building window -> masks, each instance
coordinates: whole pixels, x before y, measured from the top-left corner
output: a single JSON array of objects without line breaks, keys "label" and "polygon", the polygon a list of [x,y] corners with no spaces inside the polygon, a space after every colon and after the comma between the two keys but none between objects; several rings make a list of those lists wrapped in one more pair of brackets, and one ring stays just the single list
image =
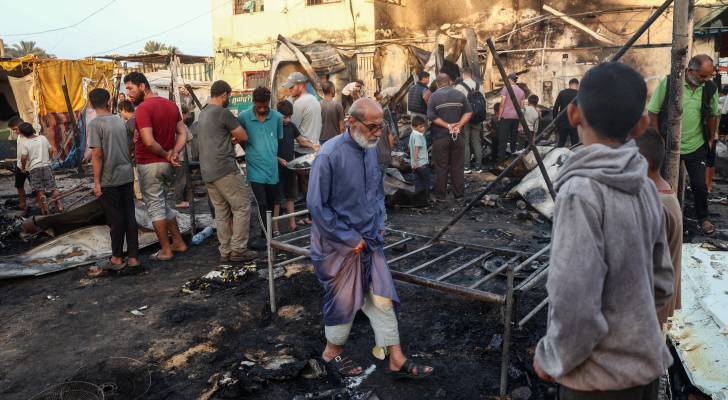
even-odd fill
[{"label": "building window", "polygon": [[306,5],[308,6],[325,4],[334,3],[338,3],[342,1],[343,0],[306,0]]},{"label": "building window", "polygon": [[267,87],[269,84],[269,71],[246,71],[245,74],[245,89],[254,89],[260,86]]},{"label": "building window", "polygon": [[233,7],[233,12],[235,15],[242,14],[250,14],[264,11],[264,0],[234,0]]}]

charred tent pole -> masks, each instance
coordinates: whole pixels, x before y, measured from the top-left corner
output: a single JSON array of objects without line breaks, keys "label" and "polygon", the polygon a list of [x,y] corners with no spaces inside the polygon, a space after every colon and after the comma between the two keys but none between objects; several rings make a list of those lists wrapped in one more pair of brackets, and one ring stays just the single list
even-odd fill
[{"label": "charred tent pole", "polygon": [[[181,167],[185,172],[186,180],[186,191],[185,196],[189,202],[190,218],[190,237],[194,236],[196,232],[196,216],[194,202],[194,190],[191,177],[190,160],[190,152],[186,137],[184,150],[185,154],[184,160],[182,160]],[[177,69],[179,65],[179,58],[173,50],[170,56],[169,66],[170,72],[170,92],[174,102],[176,104],[181,116],[182,112],[182,106],[180,93],[176,83]]]},{"label": "charred tent pole", "polygon": [[200,111],[203,107],[200,101],[197,97],[191,85],[189,84],[185,84],[184,86],[187,91],[195,104],[198,108]]},{"label": "charred tent pole", "polygon": [[116,75],[116,85],[115,85],[112,97],[112,114],[116,114],[118,109],[118,96],[120,92],[120,89],[122,78],[121,72]]},{"label": "charred tent pole", "polygon": [[77,171],[79,175],[83,175],[84,171],[82,163],[82,153],[80,137],[80,131],[75,116],[72,104],[70,98],[66,79],[65,74],[63,78],[62,90],[67,108],[67,110],[69,117],[69,123],[73,132],[74,138],[74,144],[76,148],[76,155]]},{"label": "charred tent pole", "polygon": [[[438,240],[487,194],[506,176],[513,170],[518,162],[519,162],[531,151],[530,147],[514,160],[491,182],[462,210],[431,239],[429,243],[433,243]],[[665,11],[674,0],[665,0],[654,12],[627,41],[616,53],[605,61],[618,61]],[[558,115],[554,117],[552,121],[533,141],[537,143],[541,139],[551,134],[555,128],[555,121],[567,113],[565,108]],[[573,101],[574,104],[578,98],[578,94]]]}]

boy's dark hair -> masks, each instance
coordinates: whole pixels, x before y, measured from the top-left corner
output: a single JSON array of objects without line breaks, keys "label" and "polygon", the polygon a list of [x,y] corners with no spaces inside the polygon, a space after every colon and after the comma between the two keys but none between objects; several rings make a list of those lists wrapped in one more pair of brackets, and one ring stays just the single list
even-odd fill
[{"label": "boy's dark hair", "polygon": [[135,111],[135,108],[130,100],[124,100],[120,102],[119,102],[117,108],[118,106],[118,110],[127,112],[132,113]]},{"label": "boy's dark hair", "polygon": [[335,94],[335,87],[333,83],[329,81],[326,81],[322,83],[321,87],[324,94],[328,94],[333,95]]},{"label": "boy's dark hair", "polygon": [[111,97],[110,93],[106,89],[100,88],[96,88],[91,90],[88,95],[91,106],[95,109],[102,109],[106,108]]},{"label": "boy's dark hair", "polygon": [[361,84],[363,86],[365,85],[364,81],[360,79],[358,79],[354,82]]},{"label": "boy's dark hair", "polygon": [[223,95],[227,93],[232,93],[232,88],[226,81],[222,80],[218,80],[213,83],[211,87],[210,93],[211,97],[218,97]]},{"label": "boy's dark hair", "polygon": [[652,172],[660,170],[665,158],[665,144],[663,139],[659,133],[653,128],[647,128],[643,134],[634,140],[639,148],[639,152],[644,156],[648,163],[649,169]]},{"label": "boy's dark hair", "polygon": [[124,77],[123,82],[126,83],[131,82],[136,85],[145,84],[146,89],[151,89],[148,81],[146,77],[143,73],[134,71],[128,74]]},{"label": "boy's dark hair", "polygon": [[267,88],[262,86],[258,86],[253,92],[253,102],[269,102],[271,98],[271,91]]},{"label": "boy's dark hair", "polygon": [[290,101],[286,100],[283,100],[278,102],[276,107],[277,111],[281,113],[283,116],[290,117],[293,113],[293,105]]},{"label": "boy's dark hair", "polygon": [[599,136],[625,142],[631,130],[643,115],[647,93],[646,85],[642,76],[634,69],[624,64],[617,62],[607,62],[592,68],[585,74],[580,87],[578,106],[585,120]]},{"label": "boy's dark hair", "polygon": [[416,115],[412,117],[412,119],[411,123],[413,127],[416,126],[424,126],[426,125],[426,121],[425,120],[422,116]]},{"label": "boy's dark hair", "polygon": [[20,133],[27,137],[29,137],[33,136],[36,132],[32,125],[30,123],[24,122],[18,125],[18,129]]},{"label": "boy's dark hair", "polygon": [[12,116],[8,121],[8,127],[12,129],[18,126],[22,123],[25,122],[18,116]]},{"label": "boy's dark hair", "polygon": [[528,103],[532,105],[538,105],[539,101],[539,97],[537,95],[533,94],[529,96],[528,97]]},{"label": "boy's dark hair", "polygon": [[423,70],[419,72],[418,72],[417,76],[419,82],[420,81],[425,78],[429,78],[430,76],[430,74],[426,71]]},{"label": "boy's dark hair", "polygon": [[578,85],[579,84],[579,80],[577,78],[573,78],[569,81],[569,85],[573,85],[574,84]]}]

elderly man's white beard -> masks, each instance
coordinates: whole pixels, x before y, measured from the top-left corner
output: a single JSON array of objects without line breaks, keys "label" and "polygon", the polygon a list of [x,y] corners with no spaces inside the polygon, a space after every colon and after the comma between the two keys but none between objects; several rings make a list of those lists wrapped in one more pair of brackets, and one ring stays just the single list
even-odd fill
[{"label": "elderly man's white beard", "polygon": [[377,143],[375,140],[373,143],[369,141],[366,137],[353,130],[352,129],[351,134],[352,137],[359,146],[365,149],[370,149],[376,147]]}]

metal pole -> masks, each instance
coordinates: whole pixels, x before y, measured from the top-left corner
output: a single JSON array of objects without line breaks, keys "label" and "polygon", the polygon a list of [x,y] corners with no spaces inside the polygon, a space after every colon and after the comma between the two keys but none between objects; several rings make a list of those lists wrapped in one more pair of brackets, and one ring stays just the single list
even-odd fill
[{"label": "metal pole", "polygon": [[547,306],[548,302],[548,297],[547,297],[522,319],[518,322],[518,328],[521,328],[531,319],[542,309]]},{"label": "metal pole", "polygon": [[[516,164],[524,158],[530,151],[531,146],[518,157],[502,171],[494,181],[490,183],[444,227],[434,236],[430,240],[428,244],[436,242],[454,225],[487,194],[508,174],[514,169]],[[623,46],[611,57],[606,61],[618,61],[626,52],[670,5],[673,0],[666,0],[643,24]],[[538,142],[541,138],[546,137],[552,133],[555,128],[555,121],[566,113],[566,108],[560,112],[544,130],[535,138],[534,142]],[[576,101],[579,95],[573,100]]]},{"label": "metal pole", "polygon": [[673,188],[677,189],[680,165],[680,146],[683,109],[683,85],[688,54],[690,37],[689,26],[689,16],[690,0],[680,0],[675,2],[673,13],[673,39],[671,53],[671,66],[670,77],[667,83],[669,87],[668,92],[667,110],[663,110],[667,115],[666,127],[660,126],[661,133],[665,139],[667,154],[665,169],[667,179]]},{"label": "metal pole", "polygon": [[511,338],[511,327],[513,307],[513,300],[514,270],[512,266],[510,266],[507,271],[507,291],[505,301],[505,316],[502,351],[501,370],[499,394],[500,399],[507,399],[509,359],[509,355]]},{"label": "metal pole", "polygon": [[118,100],[122,78],[121,72],[116,75],[116,85],[114,86],[114,90],[112,100],[112,108],[111,112],[114,114],[118,113],[117,112],[118,106]]},{"label": "metal pole", "polygon": [[273,268],[275,251],[273,249],[271,245],[272,235],[272,213],[269,209],[266,213],[266,235],[267,247],[268,269],[269,290],[270,304],[272,313],[276,313],[277,308],[276,305],[275,291],[274,274]]}]

